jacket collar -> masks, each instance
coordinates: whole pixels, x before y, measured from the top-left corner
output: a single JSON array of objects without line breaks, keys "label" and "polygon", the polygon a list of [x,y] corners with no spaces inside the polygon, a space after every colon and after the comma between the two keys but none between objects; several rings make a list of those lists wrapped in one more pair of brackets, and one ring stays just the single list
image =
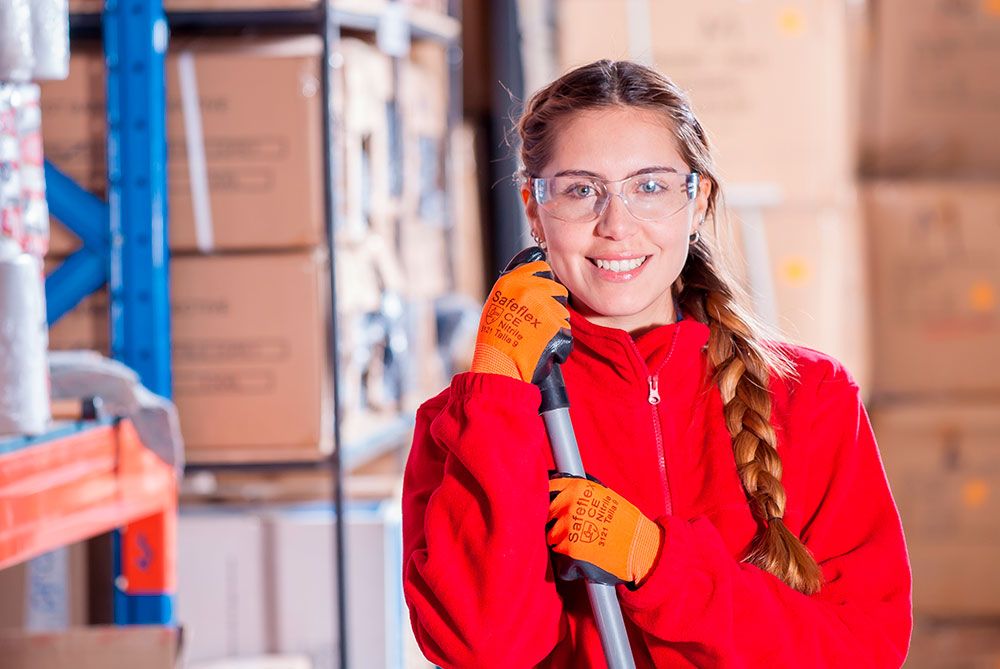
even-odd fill
[{"label": "jacket collar", "polygon": [[645,388],[651,375],[657,375],[665,381],[670,378],[669,390],[665,391],[664,384],[660,384],[661,400],[669,404],[671,399],[689,398],[702,387],[706,376],[707,358],[704,349],[709,337],[709,327],[686,315],[681,321],[652,329],[635,339],[626,331],[594,324],[570,307],[570,321],[574,342],[574,351],[569,360],[587,369],[588,373],[607,380],[609,390],[620,383]]}]

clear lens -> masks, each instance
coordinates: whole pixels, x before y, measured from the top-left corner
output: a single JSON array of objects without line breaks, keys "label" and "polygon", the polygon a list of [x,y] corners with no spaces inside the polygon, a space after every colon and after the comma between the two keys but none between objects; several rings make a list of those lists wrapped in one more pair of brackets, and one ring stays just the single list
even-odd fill
[{"label": "clear lens", "polygon": [[[574,222],[586,222],[598,218],[606,208],[611,196],[621,197],[632,215],[641,220],[654,221],[668,218],[683,209],[697,194],[698,173],[682,174],[670,172],[641,174],[618,182],[608,182],[584,176],[564,176],[532,179],[535,199],[546,212],[559,219]],[[619,191],[611,192],[608,186],[622,184]]]}]

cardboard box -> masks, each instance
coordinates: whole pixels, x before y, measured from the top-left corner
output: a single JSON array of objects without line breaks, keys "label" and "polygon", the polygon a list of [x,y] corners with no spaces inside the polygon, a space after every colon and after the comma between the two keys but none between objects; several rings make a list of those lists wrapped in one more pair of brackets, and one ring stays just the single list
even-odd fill
[{"label": "cardboard box", "polygon": [[258,655],[270,652],[268,616],[273,609],[267,600],[266,581],[266,536],[260,517],[239,510],[201,509],[186,508],[179,512],[177,528],[177,572],[178,588],[176,600],[177,620],[185,629],[186,659],[191,661],[210,660],[241,655]]},{"label": "cardboard box", "polygon": [[[349,665],[357,667],[402,667],[403,639],[409,626],[402,590],[402,545],[400,510],[396,503],[352,504],[347,511],[345,532],[349,654]],[[339,643],[333,636],[336,618],[333,523],[334,517],[328,509],[306,510],[276,513],[269,519],[273,550],[276,647],[283,652],[298,652],[308,654],[316,669],[333,669]]]},{"label": "cardboard box", "polygon": [[[188,462],[207,462],[313,460],[325,456],[332,446],[332,405],[328,356],[329,290],[328,264],[322,251],[218,256],[174,256],[171,261],[170,284],[174,396],[179,411]],[[50,346],[53,350],[87,348],[108,352],[107,290],[103,288],[64,316],[50,331]],[[359,277],[345,276],[338,290],[350,293]]]},{"label": "cardboard box", "polygon": [[338,199],[343,208],[339,234],[355,240],[371,234],[379,235],[386,239],[394,239],[393,224],[398,205],[393,190],[394,173],[399,167],[393,164],[394,133],[399,129],[394,127],[393,102],[395,91],[392,59],[375,47],[359,39],[344,38],[337,47],[343,58],[343,84],[340,99],[336,102],[343,108],[341,141],[343,148],[343,197]]},{"label": "cardboard box", "polygon": [[164,11],[190,11],[194,12],[201,11],[256,11],[306,9],[316,8],[319,0],[163,0]]},{"label": "cardboard box", "polygon": [[[247,11],[293,9],[307,9],[316,7],[318,0],[163,0],[163,7],[165,11],[232,11],[242,10]],[[103,0],[69,0],[68,4],[70,13],[100,13],[103,6]]]},{"label": "cardboard box", "polygon": [[[305,248],[324,240],[321,98],[319,73],[320,39],[310,36],[291,39],[175,41],[166,59],[168,160],[169,244],[174,251],[196,251]],[[69,79],[42,85],[43,139],[45,152],[51,162],[98,195],[104,189],[104,90],[101,54],[82,49],[72,52]],[[53,225],[51,253],[65,256],[80,244],[65,230]]]},{"label": "cardboard box", "polygon": [[314,669],[307,657],[296,655],[267,655],[265,656],[252,656],[228,658],[216,660],[200,661],[186,664],[186,669]]},{"label": "cardboard box", "polygon": [[1000,176],[1000,135],[994,131],[1000,124],[1000,52],[1000,5],[993,1],[944,2],[940,0],[882,1],[874,3],[874,30],[876,110],[870,121],[873,131],[865,150],[867,173],[885,176]]},{"label": "cardboard box", "polygon": [[21,669],[50,669],[68,667],[76,669],[175,669],[179,655],[180,631],[176,628],[156,626],[76,627],[63,632],[35,633],[18,630],[0,631],[0,666]]},{"label": "cardboard box", "polygon": [[915,613],[939,616],[997,616],[1000,612],[1000,585],[995,566],[1000,557],[1000,403],[986,405],[926,403],[875,406],[871,418],[887,475],[903,524],[913,575],[913,604]]},{"label": "cardboard box", "polygon": [[[332,513],[326,504],[295,507],[241,507],[228,510],[210,506],[181,509],[178,526],[178,618],[185,629],[188,660],[201,661],[230,656],[275,653],[306,655],[316,669],[332,669],[337,651],[335,565]],[[349,666],[402,668],[403,638],[409,633],[402,593],[402,554],[399,501],[354,502],[347,505],[345,533],[349,648]]]},{"label": "cardboard box", "polygon": [[961,667],[965,669],[996,669],[1000,664],[1000,622],[994,619],[977,620],[961,619],[954,620],[928,619],[916,618],[907,660],[902,667],[906,669],[940,669],[944,667]]},{"label": "cardboard box", "polygon": [[[423,281],[430,275],[449,282],[447,265],[411,264],[405,256],[410,250],[410,245],[425,237],[437,237],[431,244],[438,244],[442,234],[429,230],[417,233],[417,237],[408,236],[421,225],[444,230],[448,223],[446,180],[445,170],[449,90],[448,83],[449,69],[446,49],[438,44],[428,42],[415,44],[408,60],[401,62],[399,101],[403,136],[402,167],[402,188],[400,217],[404,225],[414,226],[412,230],[399,230],[399,243],[405,275],[409,281]],[[441,293],[444,289],[430,289]]]},{"label": "cardboard box", "polygon": [[863,229],[856,199],[827,204],[785,205],[761,210],[756,223],[750,212],[735,212],[743,227],[741,233],[746,261],[769,268],[770,285],[752,285],[757,313],[765,322],[777,327],[783,339],[827,353],[846,365],[864,393],[869,390],[871,381],[870,331],[868,324],[868,296]]},{"label": "cardboard box", "polygon": [[689,94],[694,112],[709,136],[723,182],[776,185],[787,202],[827,200],[838,197],[853,174],[854,142],[850,132],[848,89],[847,19],[845,3],[835,0],[726,0],[721,2],[693,3],[678,0],[643,2],[592,0],[560,0],[557,4],[557,47],[562,71],[602,58],[631,59],[653,64]]},{"label": "cardboard box", "polygon": [[441,223],[418,220],[403,220],[398,227],[398,236],[404,284],[403,294],[408,298],[416,300],[427,300],[448,292],[452,284],[451,275],[452,271],[449,239],[447,230]]},{"label": "cardboard box", "polygon": [[54,324],[49,327],[49,350],[95,350],[106,356],[110,356],[110,323],[108,309],[109,300],[107,288],[103,287],[83,300],[73,309],[66,313]]},{"label": "cardboard box", "polygon": [[483,163],[479,159],[475,129],[472,123],[464,123],[452,130],[450,146],[451,152],[449,173],[451,180],[450,188],[453,224],[449,250],[454,274],[454,289],[458,292],[480,302],[485,300],[487,291],[485,266],[484,223],[480,206],[479,171]]},{"label": "cardboard box", "polygon": [[[208,462],[313,460],[324,456],[332,446],[332,407],[327,337],[329,317],[329,275],[324,253],[316,252],[219,256],[174,256],[171,261],[170,286],[173,380],[173,397],[178,409],[189,462]],[[102,288],[60,319],[50,331],[50,346],[53,350],[87,348],[108,352],[107,290]],[[349,281],[340,289],[352,291]]]},{"label": "cardboard box", "polygon": [[293,253],[235,256],[172,258],[172,310],[174,399],[179,410],[188,462],[289,460],[316,459],[332,448],[332,407],[327,342],[329,310],[327,262],[320,253]]},{"label": "cardboard box", "polygon": [[975,399],[1000,391],[1000,357],[995,352],[1000,333],[1000,182],[905,182],[875,181],[865,188],[865,215],[870,247],[872,288],[874,391],[882,395],[964,395]]},{"label": "cardboard box", "polygon": [[49,631],[88,624],[88,592],[87,547],[85,543],[69,545],[0,571],[0,629],[15,628],[33,631]]}]

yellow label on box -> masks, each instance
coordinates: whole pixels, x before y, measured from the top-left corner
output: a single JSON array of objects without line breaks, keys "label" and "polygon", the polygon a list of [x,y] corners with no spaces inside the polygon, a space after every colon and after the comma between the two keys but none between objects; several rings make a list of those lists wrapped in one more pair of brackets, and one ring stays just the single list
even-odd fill
[{"label": "yellow label on box", "polygon": [[989,497],[989,488],[987,483],[983,479],[975,478],[967,481],[962,488],[962,499],[964,504],[967,508],[974,509],[982,507]]},{"label": "yellow label on box", "polygon": [[804,14],[799,8],[785,8],[779,12],[778,19],[778,26],[779,32],[787,37],[800,37],[805,31],[806,23]]},{"label": "yellow label on box", "polygon": [[988,312],[994,310],[997,306],[997,293],[996,289],[992,283],[986,280],[981,280],[974,283],[971,287],[969,293],[969,300],[970,304],[974,310],[982,312]]},{"label": "yellow label on box", "polygon": [[799,286],[808,282],[811,278],[811,264],[807,258],[800,256],[788,256],[781,261],[779,275],[780,279],[789,284]]}]

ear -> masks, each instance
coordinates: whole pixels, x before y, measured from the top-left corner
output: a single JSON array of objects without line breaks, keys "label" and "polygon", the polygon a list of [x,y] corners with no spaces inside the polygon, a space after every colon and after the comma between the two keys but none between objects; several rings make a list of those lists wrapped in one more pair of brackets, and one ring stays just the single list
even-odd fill
[{"label": "ear", "polygon": [[706,216],[709,202],[709,197],[714,186],[714,181],[703,175],[699,178],[698,193],[696,197],[695,219],[695,223],[691,231],[692,234],[699,229]]},{"label": "ear", "polygon": [[520,188],[520,192],[525,209],[525,213],[532,231],[539,234],[542,228],[538,213],[538,205],[532,194],[531,190],[527,183],[523,183]]}]

